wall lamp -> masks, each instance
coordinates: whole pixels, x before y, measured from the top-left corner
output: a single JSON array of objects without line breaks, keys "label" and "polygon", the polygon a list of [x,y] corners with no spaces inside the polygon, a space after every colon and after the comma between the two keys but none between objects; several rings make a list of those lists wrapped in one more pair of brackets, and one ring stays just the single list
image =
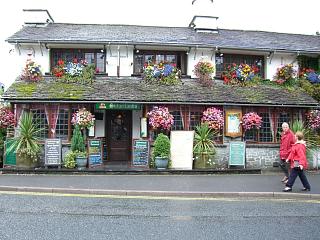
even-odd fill
[{"label": "wall lamp", "polygon": [[139,49],[136,48],[136,45],[134,45],[134,51],[135,53],[139,53],[140,52]]},{"label": "wall lamp", "polygon": [[187,56],[191,51],[191,47],[189,47],[186,53]]},{"label": "wall lamp", "polygon": [[221,51],[221,49],[219,49],[216,45],[215,50],[216,51],[218,56],[221,57],[224,55]]},{"label": "wall lamp", "polygon": [[268,59],[271,57],[272,53],[273,52],[269,52],[267,56],[267,60]]}]

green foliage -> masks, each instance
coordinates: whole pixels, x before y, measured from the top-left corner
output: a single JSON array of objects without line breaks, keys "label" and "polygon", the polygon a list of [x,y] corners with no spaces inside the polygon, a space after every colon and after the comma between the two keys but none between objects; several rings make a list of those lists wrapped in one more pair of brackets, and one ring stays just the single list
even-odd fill
[{"label": "green foliage", "polygon": [[42,129],[37,126],[33,121],[33,116],[31,112],[27,113],[25,111],[21,117],[18,127],[18,131],[19,131],[18,135],[11,140],[12,144],[9,148],[8,151],[10,152],[15,150],[19,156],[24,155],[30,159],[34,162],[36,162],[41,149],[40,150],[40,146],[39,141],[40,141],[39,137],[38,137]]},{"label": "green foliage", "polygon": [[306,141],[306,146],[309,151],[318,147],[320,143],[320,139],[319,135],[318,135],[305,125],[303,121],[299,120],[295,120],[293,123],[292,128],[292,130],[295,134],[298,130],[299,131],[303,132],[304,136],[304,140]]},{"label": "green foliage", "polygon": [[320,84],[312,84],[310,81],[306,80],[300,80],[299,83],[300,83],[300,87],[306,91],[309,95],[319,102],[320,102]]},{"label": "green foliage", "polygon": [[170,151],[170,141],[168,137],[162,133],[160,133],[157,137],[154,143],[153,153],[153,157],[168,157],[169,159]]},{"label": "green foliage", "polygon": [[71,150],[74,152],[78,151],[79,152],[85,152],[85,148],[84,139],[81,132],[79,125],[75,125],[75,127],[73,131],[73,135],[71,141]]},{"label": "green foliage", "polygon": [[75,161],[76,154],[72,151],[68,151],[65,156],[63,161],[64,163],[64,167],[69,168],[75,168],[76,164],[76,159]]},{"label": "green foliage", "polygon": [[213,139],[214,135],[216,135],[216,131],[215,133],[211,128],[210,129],[207,123],[203,123],[203,124],[196,126],[195,133],[194,142],[194,146],[193,151],[196,156],[200,156],[204,154],[211,155],[215,154],[216,152]]}]

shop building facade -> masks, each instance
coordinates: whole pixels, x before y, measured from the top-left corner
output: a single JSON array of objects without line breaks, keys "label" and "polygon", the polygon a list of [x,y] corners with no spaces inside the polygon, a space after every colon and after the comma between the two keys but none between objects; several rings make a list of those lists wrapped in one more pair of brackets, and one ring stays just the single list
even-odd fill
[{"label": "shop building facade", "polygon": [[[63,145],[63,154],[69,149],[72,132],[71,120],[73,112],[84,106],[96,116],[95,126],[89,137],[102,139],[105,148],[103,162],[106,166],[115,162],[130,166],[132,159],[132,139],[145,139],[154,140],[154,132],[149,126],[147,133],[143,132],[147,112],[154,106],[166,106],[174,117],[173,130],[192,130],[201,122],[202,112],[210,106],[223,110],[225,117],[230,112],[235,111],[243,114],[253,111],[262,116],[263,123],[260,130],[243,133],[239,136],[230,137],[225,125],[220,137],[215,138],[217,149],[216,160],[221,167],[228,167],[229,141],[246,141],[246,168],[269,168],[278,159],[279,135],[282,122],[292,122],[297,119],[304,120],[306,111],[318,107],[319,103],[302,90],[291,92],[284,88],[265,85],[241,87],[223,84],[221,74],[227,64],[238,63],[255,64],[258,68],[263,79],[271,79],[280,65],[293,64],[297,71],[300,67],[296,57],[303,54],[309,62],[303,64],[319,67],[320,37],[316,36],[267,32],[219,29],[198,29],[192,25],[188,27],[167,27],[120,25],[64,24],[51,22],[40,24],[28,24],[6,40],[15,48],[17,76],[25,64],[27,58],[32,57],[42,68],[46,75],[43,80],[35,82],[27,82],[18,78],[5,93],[3,98],[12,103],[17,120],[23,111],[32,111],[43,129],[41,138],[61,138]],[[97,72],[91,84],[80,84],[60,81],[50,74],[60,59],[71,61],[76,58],[96,65]],[[182,84],[171,86],[145,83],[142,76],[144,65],[149,62],[159,63],[163,60],[181,68]],[[215,63],[216,79],[212,87],[201,86],[196,80],[193,72],[194,66],[204,57]]]}]

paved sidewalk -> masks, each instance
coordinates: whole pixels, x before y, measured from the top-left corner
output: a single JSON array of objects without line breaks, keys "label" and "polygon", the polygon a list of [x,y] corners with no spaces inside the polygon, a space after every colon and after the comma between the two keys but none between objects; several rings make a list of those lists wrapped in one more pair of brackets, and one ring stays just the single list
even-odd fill
[{"label": "paved sidewalk", "polygon": [[0,175],[0,191],[24,191],[43,192],[66,193],[99,194],[126,195],[171,196],[186,196],[201,197],[205,196],[212,197],[266,197],[289,198],[311,198],[320,199],[320,174],[309,173],[308,176],[311,186],[311,191],[306,193],[299,190],[302,186],[300,180],[297,179],[292,193],[283,193],[282,190],[284,186],[281,182],[282,174],[269,174],[265,175],[261,174],[217,175],[30,175],[24,175],[4,174]]}]

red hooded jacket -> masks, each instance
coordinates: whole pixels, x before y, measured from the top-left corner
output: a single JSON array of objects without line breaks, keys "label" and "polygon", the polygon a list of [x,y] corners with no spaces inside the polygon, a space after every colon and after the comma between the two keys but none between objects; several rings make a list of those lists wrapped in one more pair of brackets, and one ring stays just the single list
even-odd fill
[{"label": "red hooded jacket", "polygon": [[302,165],[305,170],[308,166],[308,163],[306,157],[306,146],[304,141],[298,141],[292,146],[291,151],[290,155],[289,153],[288,160],[289,158],[291,168],[294,168],[294,160],[298,160],[299,161],[299,165]]},{"label": "red hooded jacket", "polygon": [[291,148],[292,146],[295,142],[295,137],[292,131],[289,129],[288,131],[284,132],[283,131],[281,135],[280,146],[280,159],[287,159],[291,151]]}]

